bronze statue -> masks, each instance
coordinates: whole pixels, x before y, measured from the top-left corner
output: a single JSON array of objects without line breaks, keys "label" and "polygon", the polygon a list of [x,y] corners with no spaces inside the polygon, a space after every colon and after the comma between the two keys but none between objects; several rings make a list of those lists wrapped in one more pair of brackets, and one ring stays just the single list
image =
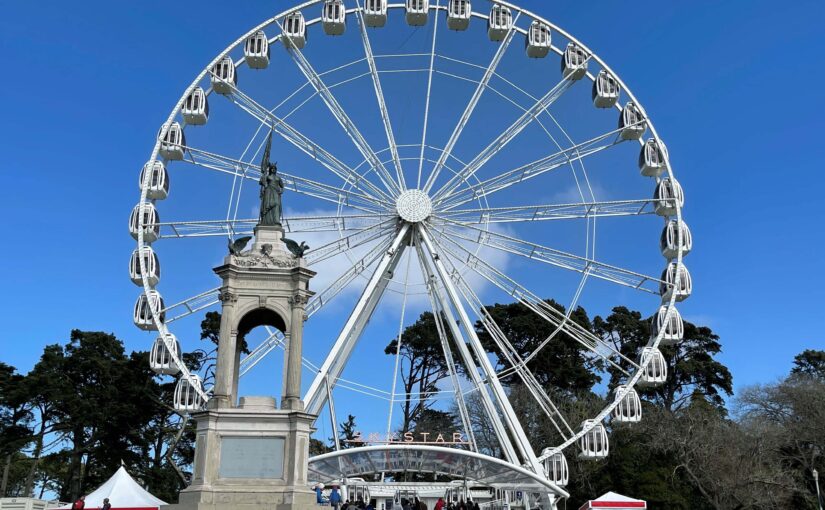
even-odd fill
[{"label": "bronze statue", "polygon": [[282,208],[282,194],[284,190],[284,184],[281,178],[277,174],[277,163],[270,163],[270,156],[272,141],[272,132],[270,132],[264,154],[261,162],[260,195],[260,212],[259,225],[266,226],[281,226]]}]

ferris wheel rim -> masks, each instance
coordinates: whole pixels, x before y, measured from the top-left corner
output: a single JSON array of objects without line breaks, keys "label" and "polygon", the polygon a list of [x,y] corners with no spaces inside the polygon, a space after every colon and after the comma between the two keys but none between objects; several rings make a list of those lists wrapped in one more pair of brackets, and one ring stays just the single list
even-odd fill
[{"label": "ferris wheel rim", "polygon": [[[196,78],[186,89],[167,119],[163,124],[152,151],[149,163],[157,162],[161,144],[175,118],[179,114],[186,99],[209,73],[213,66],[244,42],[248,37],[258,31],[275,24],[289,14],[318,4],[322,4],[324,0],[311,0],[290,8],[263,22],[246,33],[226,48],[207,66],[200,72]],[[652,119],[627,85],[596,53],[592,51],[578,39],[557,25],[538,15],[509,2],[494,0],[490,4],[505,6],[544,24],[570,41],[580,46],[605,70],[617,80],[623,90],[640,110],[652,135],[653,140],[662,143]],[[684,251],[682,229],[677,229],[677,253],[673,260],[676,266],[674,286],[678,286],[682,277]],[[160,318],[160,311],[150,299],[149,311],[157,328],[158,335],[167,342],[170,336],[167,326]],[[142,227],[147,204],[148,179],[142,183],[138,212]],[[149,281],[143,256],[138,257],[144,294],[148,295],[153,288]],[[608,404],[593,420],[594,425],[602,423],[619,403],[618,399]],[[576,442],[590,430],[583,429],[553,450],[562,451]],[[631,389],[636,386],[644,368],[651,362],[648,358],[627,382],[626,386]],[[668,178],[675,182],[669,153],[664,151],[663,156],[665,164],[664,172]],[[189,379],[193,377],[182,360],[173,355],[173,360],[180,369],[183,378]],[[662,305],[667,307],[668,314],[675,309],[676,293],[672,291],[670,297],[662,301]],[[665,333],[661,328],[656,337],[649,340],[647,347],[658,348]],[[144,228],[138,228],[137,245],[140,250],[150,245],[144,240]],[[675,211],[673,216],[679,223],[683,223],[681,202],[675,201]],[[404,4],[395,3],[387,5],[388,9],[405,8]],[[471,16],[488,20],[487,15],[473,11]],[[430,11],[446,10],[446,6],[431,6]],[[307,26],[313,25],[319,22],[320,18],[307,20]],[[359,6],[346,12],[363,12],[364,8]],[[197,388],[204,401],[208,398],[205,391]],[[527,33],[524,29],[513,27],[520,33]],[[665,176],[656,177],[657,184]],[[283,33],[272,39],[284,38]],[[588,72],[587,77],[593,81],[593,76]],[[547,457],[543,455],[537,458],[542,461]],[[552,47],[558,54],[558,48]]]}]

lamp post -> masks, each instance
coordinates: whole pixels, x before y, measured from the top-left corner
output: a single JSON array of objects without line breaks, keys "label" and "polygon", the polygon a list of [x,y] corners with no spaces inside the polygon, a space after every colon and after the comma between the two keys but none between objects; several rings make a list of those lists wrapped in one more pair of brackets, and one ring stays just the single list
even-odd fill
[{"label": "lamp post", "polygon": [[812,473],[815,483],[817,494],[817,499],[819,510],[823,510],[822,501],[822,499],[820,493],[819,481],[818,476],[818,472],[816,469],[812,469]]}]

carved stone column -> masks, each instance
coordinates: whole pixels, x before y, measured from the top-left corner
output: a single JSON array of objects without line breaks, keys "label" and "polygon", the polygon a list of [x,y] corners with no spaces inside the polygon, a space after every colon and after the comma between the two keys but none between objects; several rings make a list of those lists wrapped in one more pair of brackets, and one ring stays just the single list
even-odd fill
[{"label": "carved stone column", "polygon": [[220,295],[220,299],[222,303],[222,312],[220,328],[220,341],[218,347],[218,359],[216,365],[214,395],[209,401],[209,407],[213,409],[231,407],[235,405],[237,394],[237,366],[235,362],[237,355],[237,331],[233,329],[235,321],[235,308],[238,298],[237,294],[226,288],[222,288]]},{"label": "carved stone column", "polygon": [[286,383],[284,387],[282,402],[282,409],[303,410],[303,404],[300,399],[302,362],[302,341],[303,323],[305,312],[305,307],[308,301],[307,292],[298,290],[289,300],[291,312],[288,352],[285,358]]}]

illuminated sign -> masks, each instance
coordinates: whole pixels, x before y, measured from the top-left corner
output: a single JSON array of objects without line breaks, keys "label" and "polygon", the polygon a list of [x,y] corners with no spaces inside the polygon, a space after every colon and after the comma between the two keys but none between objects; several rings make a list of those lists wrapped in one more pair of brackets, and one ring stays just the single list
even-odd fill
[{"label": "illuminated sign", "polygon": [[359,430],[352,439],[344,440],[345,443],[361,445],[374,444],[415,444],[448,445],[459,445],[470,444],[464,438],[462,433],[458,432],[447,433],[423,432],[416,433],[408,432],[402,434],[396,433],[384,434],[376,432],[369,433],[365,436]]}]

